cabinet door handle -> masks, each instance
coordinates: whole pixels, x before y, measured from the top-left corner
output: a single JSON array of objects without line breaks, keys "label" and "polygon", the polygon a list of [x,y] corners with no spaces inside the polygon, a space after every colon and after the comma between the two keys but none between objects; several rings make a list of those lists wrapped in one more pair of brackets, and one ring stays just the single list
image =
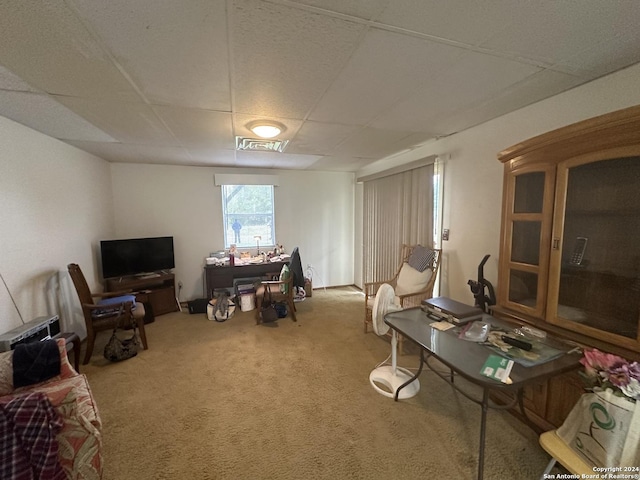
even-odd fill
[{"label": "cabinet door handle", "polygon": [[560,239],[558,238],[554,238],[553,240],[552,247],[554,250],[558,250],[559,249],[559,245]]}]

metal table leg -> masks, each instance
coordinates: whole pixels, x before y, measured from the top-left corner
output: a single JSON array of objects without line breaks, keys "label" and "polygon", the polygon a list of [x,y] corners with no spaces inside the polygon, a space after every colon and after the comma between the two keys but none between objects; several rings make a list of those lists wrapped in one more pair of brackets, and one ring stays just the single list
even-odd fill
[{"label": "metal table leg", "polygon": [[415,375],[399,387],[397,389],[394,396],[394,401],[398,401],[399,392],[406,386],[416,380],[421,373],[425,362],[424,355],[424,351],[422,348],[420,351],[420,363],[419,368]]},{"label": "metal table leg", "polygon": [[480,438],[479,445],[478,473],[477,480],[483,480],[484,460],[485,441],[486,433],[486,418],[488,410],[489,396],[489,391],[486,387],[483,390],[483,396],[481,406],[482,411],[481,416]]}]

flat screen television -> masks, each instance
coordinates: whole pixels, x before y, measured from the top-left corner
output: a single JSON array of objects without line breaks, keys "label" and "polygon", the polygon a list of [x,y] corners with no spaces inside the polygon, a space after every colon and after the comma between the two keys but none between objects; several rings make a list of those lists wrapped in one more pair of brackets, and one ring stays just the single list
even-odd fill
[{"label": "flat screen television", "polygon": [[100,242],[103,278],[109,278],[143,274],[175,268],[173,236],[162,237],[129,239],[113,240],[104,240]]}]

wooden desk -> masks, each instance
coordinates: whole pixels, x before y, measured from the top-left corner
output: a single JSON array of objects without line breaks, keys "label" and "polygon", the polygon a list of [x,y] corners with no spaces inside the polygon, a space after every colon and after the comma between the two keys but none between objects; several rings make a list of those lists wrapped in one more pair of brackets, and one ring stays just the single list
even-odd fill
[{"label": "wooden desk", "polygon": [[206,293],[207,298],[213,298],[213,291],[218,288],[228,288],[233,287],[233,279],[255,277],[261,277],[272,274],[279,274],[283,266],[288,264],[288,262],[264,262],[264,263],[229,266],[205,265]]},{"label": "wooden desk", "polygon": [[[405,337],[415,342],[420,348],[420,364],[416,375],[397,390],[395,396],[396,401],[401,389],[419,376],[424,365],[431,369],[428,360],[432,356],[451,369],[451,376],[446,376],[433,369],[432,370],[468,399],[481,406],[481,420],[478,467],[478,480],[483,479],[486,420],[488,408],[500,409],[511,408],[518,404],[523,414],[527,420],[523,402],[523,387],[537,383],[580,367],[580,354],[566,354],[542,364],[528,367],[515,363],[510,375],[513,384],[505,384],[485,377],[480,372],[489,355],[495,353],[483,345],[458,338],[459,327],[442,332],[429,326],[434,322],[421,308],[417,307],[387,314],[384,322]],[[454,382],[454,372],[470,382],[482,388],[482,398],[480,399],[459,388]],[[488,400],[491,390],[513,392],[513,401],[507,405],[495,405]],[[482,320],[494,326],[512,329],[517,327],[484,314]],[[572,347],[568,346],[565,350],[569,351]]]}]

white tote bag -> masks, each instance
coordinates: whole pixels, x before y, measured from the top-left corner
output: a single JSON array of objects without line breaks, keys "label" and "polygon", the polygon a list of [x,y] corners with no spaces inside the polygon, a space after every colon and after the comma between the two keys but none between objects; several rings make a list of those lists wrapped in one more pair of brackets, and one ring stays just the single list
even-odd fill
[{"label": "white tote bag", "polygon": [[615,396],[611,390],[606,390],[583,394],[568,416],[564,423],[557,431],[558,436],[568,445],[596,466],[603,467],[631,467],[640,465],[640,402],[633,402],[625,397]]}]

